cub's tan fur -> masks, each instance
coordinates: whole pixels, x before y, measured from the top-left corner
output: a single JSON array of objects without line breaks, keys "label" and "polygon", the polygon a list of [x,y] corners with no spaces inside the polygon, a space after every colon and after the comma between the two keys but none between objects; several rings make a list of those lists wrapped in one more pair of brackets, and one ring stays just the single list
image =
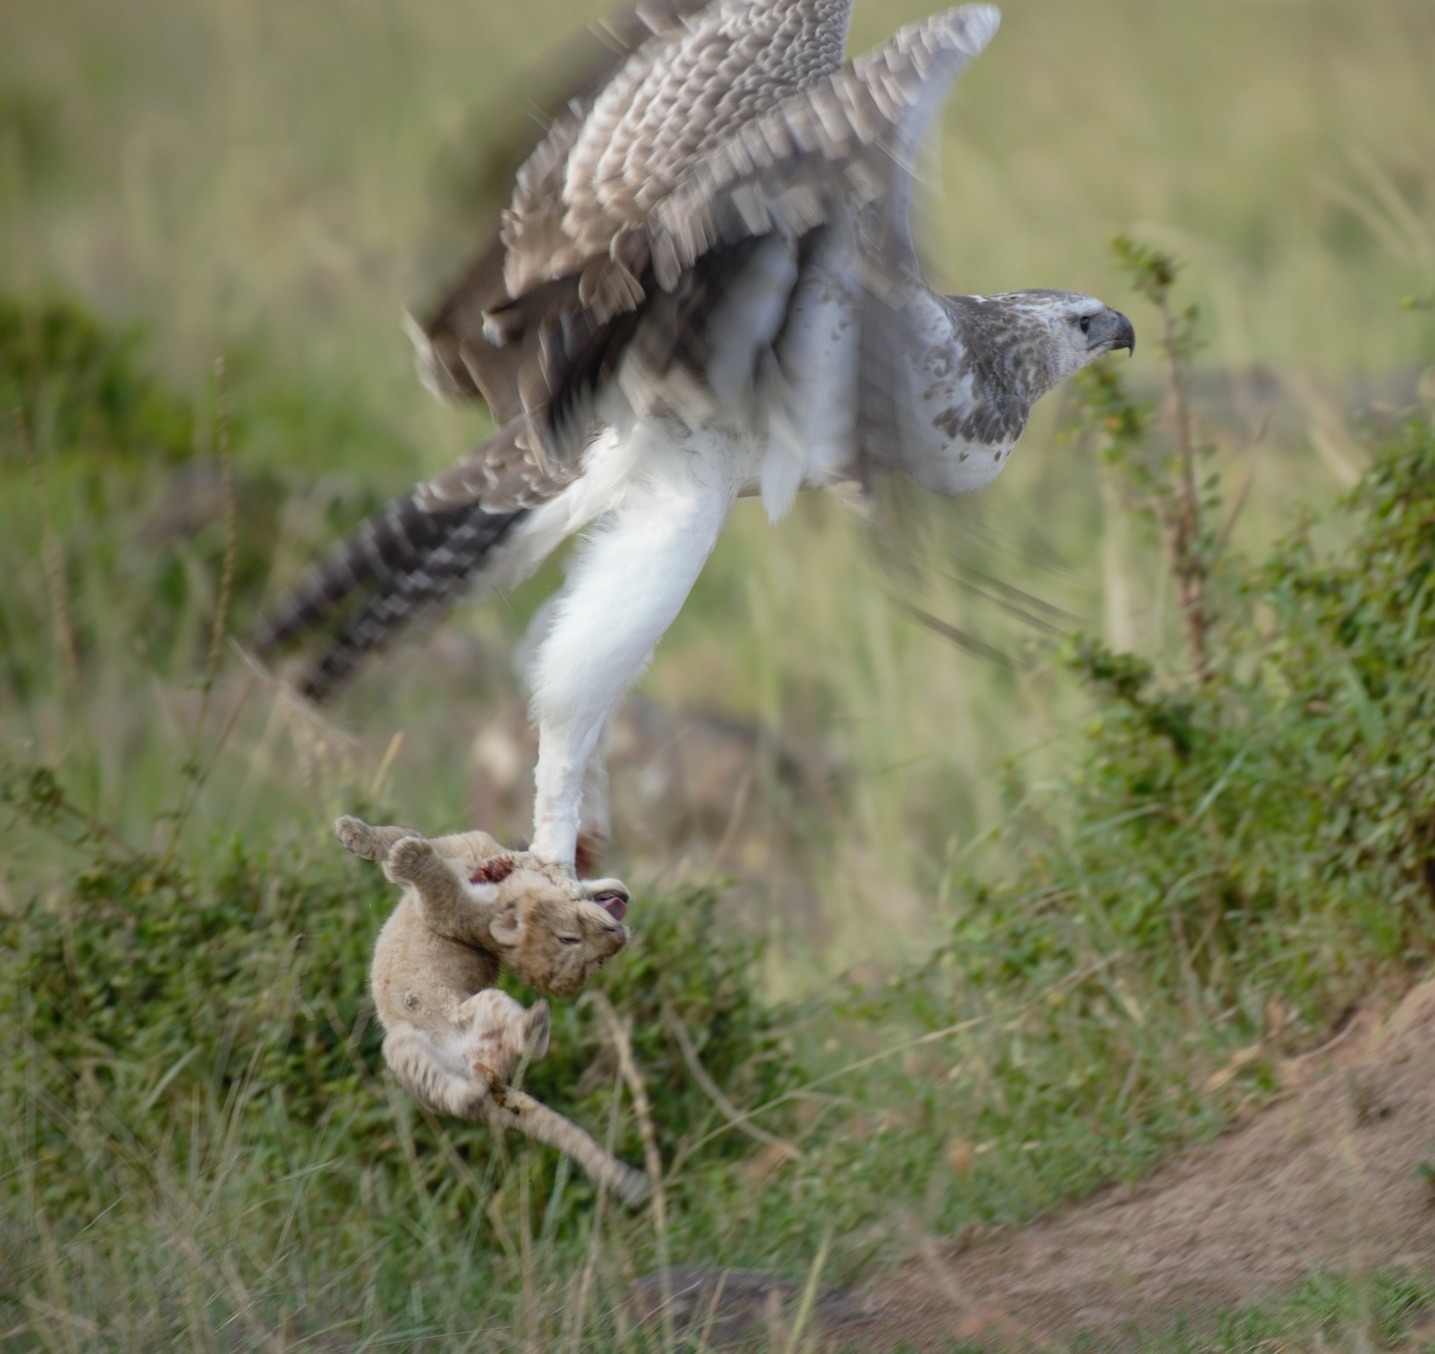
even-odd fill
[{"label": "cub's tan fur", "polygon": [[633,1206],[648,1196],[647,1176],[615,1159],[577,1125],[509,1084],[523,1059],[543,1058],[548,1046],[549,1020],[546,1002],[527,1009],[493,986],[501,966],[546,995],[572,996],[628,941],[621,918],[628,892],[617,880],[577,881],[545,862],[503,849],[489,834],[476,831],[430,840],[408,828],[374,827],[348,816],[335,823],[336,834],[349,850],[380,865],[405,893],[376,940],[370,988],[386,1036],[382,1051],[391,1070],[416,1101],[434,1111],[521,1132],[569,1154],[599,1183]]}]

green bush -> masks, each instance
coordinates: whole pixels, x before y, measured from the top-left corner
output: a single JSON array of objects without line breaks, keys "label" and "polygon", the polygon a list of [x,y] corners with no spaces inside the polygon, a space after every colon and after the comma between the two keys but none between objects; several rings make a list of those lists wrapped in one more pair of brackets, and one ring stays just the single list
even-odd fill
[{"label": "green bush", "polygon": [[192,409],[173,398],[137,361],[140,339],[136,332],[115,336],[80,307],[65,300],[29,305],[12,296],[0,294],[0,405],[8,416],[18,410],[35,441],[75,454],[95,455],[104,463],[182,462],[194,453],[196,429]]},{"label": "green bush", "polygon": [[[1097,950],[1114,950],[1153,979],[1196,992],[1208,1014],[1248,1000],[1250,983],[1305,1003],[1311,1018],[1332,1015],[1362,992],[1373,966],[1419,964],[1431,953],[1435,831],[1435,431],[1425,418],[1412,418],[1376,448],[1371,468],[1344,505],[1352,533],[1343,547],[1326,559],[1302,526],[1258,566],[1230,565],[1228,590],[1218,598],[1209,668],[1199,677],[1163,677],[1152,662],[1081,636],[1068,648],[1067,661],[1093,696],[1094,709],[1068,776],[1055,793],[1033,793],[1018,783],[1010,832],[1020,844],[1016,874],[982,887],[959,923],[956,943],[972,980],[999,982],[1038,968],[1067,971]],[[1059,933],[1041,920],[1054,910],[1080,913],[1089,929]]]},{"label": "green bush", "polygon": [[[342,1116],[349,1155],[366,1170],[410,1171],[395,1151],[394,1108],[381,1080],[380,1034],[365,985],[373,937],[398,896],[377,868],[345,858],[338,844],[286,856],[281,848],[218,844],[202,868],[183,867],[91,835],[77,843],[90,857],[66,886],[26,897],[0,919],[0,1016],[26,1034],[14,1056],[9,1088],[44,1087],[25,1108],[42,1163],[76,1162],[75,1135],[95,1105],[106,1104],[123,1132],[99,1131],[79,1170],[44,1169],[37,1195],[47,1207],[101,1210],[151,1172],[150,1153],[163,1154],[177,1171],[219,1146],[194,1132],[196,1122],[223,1132],[250,1100],[264,1100],[301,1141],[306,1126]],[[771,1012],[756,1000],[757,950],[716,927],[712,890],[687,890],[635,906],[638,935],[603,977],[601,988],[632,1027],[632,1043],[663,1144],[669,1150],[714,1128],[721,1116],[684,1065],[679,1023],[706,1071],[734,1100],[767,1099],[793,1083],[796,1068],[779,1049]],[[580,1004],[554,1002],[553,1053],[529,1072],[528,1089],[601,1133],[620,1090],[601,1022]],[[14,768],[2,798],[44,826],[80,820],[44,768]],[[503,1172],[487,1129],[434,1123],[477,1170]],[[617,1148],[642,1160],[638,1127],[626,1111]],[[441,1151],[424,1151],[424,1180],[434,1187],[447,1168]],[[719,1158],[745,1139],[719,1133],[707,1153]]]},{"label": "green bush", "polygon": [[[962,1124],[964,1138],[987,1148],[944,1220],[1020,1217],[1041,1201],[1132,1176],[1172,1147],[1219,1126],[1240,1098],[1272,1087],[1281,1055],[1319,1042],[1375,987],[1399,992],[1428,966],[1435,943],[1435,424],[1421,411],[1372,431],[1370,468],[1321,528],[1304,519],[1258,563],[1231,555],[1214,523],[1221,503],[1193,422],[1177,408],[1174,448],[1108,369],[1086,384],[1088,433],[1157,529],[1177,595],[1194,599],[1175,644],[1152,655],[1116,652],[1090,634],[1071,637],[1060,656],[1090,704],[1059,773],[1038,780],[1018,763],[1007,767],[1007,816],[991,835],[994,856],[949,881],[956,912],[949,941],[919,970],[855,1002],[863,1017],[930,1031],[970,1023],[945,1064],[924,1064],[921,1079],[941,1078],[932,1118]],[[1169,311],[1170,261],[1134,248],[1127,255],[1167,318],[1165,343],[1178,407],[1194,342],[1194,313]]]},{"label": "green bush", "polygon": [[[1258,565],[1229,555],[1213,522],[1223,506],[1185,399],[1198,317],[1170,305],[1177,269],[1167,256],[1118,240],[1118,258],[1159,311],[1174,405],[1174,447],[1164,456],[1149,412],[1127,398],[1108,368],[1086,382],[1088,424],[1118,477],[1158,530],[1181,604],[1189,671],[1077,635],[1064,657],[1092,699],[1092,714],[1061,782],[1037,791],[1013,778],[1011,838],[1019,865],[1010,878],[974,887],[977,904],[964,912],[955,941],[972,979],[999,982],[1037,970],[1068,971],[1098,954],[1117,956],[1153,982],[1186,992],[1209,1017],[1235,1006],[1255,1013],[1255,989],[1298,1002],[1317,1023],[1360,994],[1374,968],[1421,963],[1431,950],[1435,829],[1435,427],[1418,412],[1375,437],[1370,468],[1336,511],[1343,545],[1322,552],[1305,520]],[[1049,926],[1053,913],[1081,925]]]}]

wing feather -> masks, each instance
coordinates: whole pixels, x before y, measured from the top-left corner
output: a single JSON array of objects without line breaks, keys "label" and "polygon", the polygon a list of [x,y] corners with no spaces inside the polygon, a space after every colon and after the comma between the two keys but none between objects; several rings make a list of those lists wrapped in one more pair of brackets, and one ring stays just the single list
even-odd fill
[{"label": "wing feather", "polygon": [[[564,101],[547,132],[517,171],[515,191],[499,231],[430,316],[411,325],[425,382],[444,398],[484,398],[500,424],[524,412],[518,375],[530,352],[520,339],[533,331],[529,322],[485,333],[485,317],[573,274],[582,277],[576,304],[593,310],[593,326],[641,302],[637,283],[648,251],[629,237],[643,229],[650,202],[673,187],[696,157],[716,146],[757,104],[773,102],[840,67],[851,0],[653,0],[601,28],[611,52]],[[738,69],[708,70],[726,54]],[[616,156],[619,170],[593,177]]]},{"label": "wing feather", "polygon": [[[749,233],[781,227],[799,235],[839,213],[887,204],[889,245],[902,246],[897,257],[915,267],[906,220],[913,163],[919,143],[954,80],[995,34],[1000,15],[993,6],[972,5],[938,14],[907,28],[842,71],[786,99],[780,106],[733,134],[741,149],[729,145],[696,168],[651,214],[648,235],[656,279],[666,288],[705,251]],[[871,252],[877,257],[893,257],[885,250]]]},{"label": "wing feather", "polygon": [[[512,300],[504,275],[508,246],[497,230],[432,312],[421,318],[411,317],[408,326],[425,383],[441,398],[459,400],[483,398],[500,426],[523,413],[517,378],[526,354],[519,348],[507,351],[484,339],[484,314]],[[581,60],[570,88],[552,99],[557,109],[548,127],[518,163],[516,197],[540,201],[545,194],[558,194],[569,154],[597,99],[636,54],[672,43],[717,0],[647,0],[637,7],[594,25],[602,55]],[[536,234],[531,247],[542,248]]]},{"label": "wing feather", "polygon": [[[955,77],[994,35],[999,17],[994,6],[969,5],[914,24],[843,70],[839,65],[850,0],[716,0],[707,6],[665,6],[657,20],[639,16],[643,38],[583,97],[572,101],[523,167],[500,233],[424,331],[431,384],[482,394],[505,425],[504,464],[487,476],[474,459],[497,452],[489,443],[444,478],[436,503],[474,492],[495,511],[513,500],[495,484],[519,483],[522,503],[558,492],[578,474],[596,391],[622,368],[625,392],[656,391],[661,377],[687,370],[699,377],[713,306],[750,252],[748,243],[778,233],[798,239],[840,217],[857,220],[870,276],[860,280],[873,296],[901,295],[920,279],[907,220],[915,151]],[[898,314],[872,316],[873,341],[884,348]],[[876,429],[892,419],[869,420],[868,463],[880,462]]]}]

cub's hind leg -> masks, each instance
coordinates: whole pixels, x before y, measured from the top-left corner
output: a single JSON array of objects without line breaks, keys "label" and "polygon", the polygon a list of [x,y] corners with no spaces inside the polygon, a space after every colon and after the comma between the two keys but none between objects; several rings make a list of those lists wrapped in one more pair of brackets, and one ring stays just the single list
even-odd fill
[{"label": "cub's hind leg", "polygon": [[550,1018],[546,1002],[538,1001],[528,1010],[512,997],[498,989],[486,989],[469,998],[460,1008],[460,1014],[467,1025],[468,1033],[464,1041],[464,1052],[471,1060],[472,1073],[492,1086],[503,1086],[509,1083],[523,1061],[536,1061],[546,1056],[549,1043]]},{"label": "cub's hind leg", "polygon": [[425,1031],[411,1025],[397,1025],[389,1032],[383,1043],[383,1055],[391,1071],[411,1097],[422,1106],[435,1112],[471,1121],[484,1118],[484,1104],[491,1094],[490,1083],[474,1075],[464,1047],[467,1041],[456,1035],[451,1039],[437,1038]]}]

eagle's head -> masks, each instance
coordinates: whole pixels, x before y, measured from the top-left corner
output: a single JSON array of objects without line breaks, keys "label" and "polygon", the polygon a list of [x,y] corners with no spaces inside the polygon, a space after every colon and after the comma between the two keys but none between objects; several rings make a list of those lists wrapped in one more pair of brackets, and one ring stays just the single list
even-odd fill
[{"label": "eagle's head", "polygon": [[930,369],[948,377],[931,381],[913,401],[916,408],[912,426],[921,429],[930,424],[935,434],[935,445],[907,451],[898,464],[919,483],[940,493],[967,493],[993,480],[1020,438],[1034,404],[1045,394],[1100,356],[1120,347],[1134,352],[1134,330],[1127,317],[1093,297],[1065,291],[1033,290],[990,296],[939,296],[950,325],[950,336],[940,334],[926,360]]},{"label": "eagle's head", "polygon": [[1134,354],[1135,334],[1129,318],[1094,297],[1066,291],[1037,289],[984,298],[984,306],[992,322],[1009,330],[1005,346],[1016,375],[1026,384],[1033,401],[1106,353],[1123,348]]}]

